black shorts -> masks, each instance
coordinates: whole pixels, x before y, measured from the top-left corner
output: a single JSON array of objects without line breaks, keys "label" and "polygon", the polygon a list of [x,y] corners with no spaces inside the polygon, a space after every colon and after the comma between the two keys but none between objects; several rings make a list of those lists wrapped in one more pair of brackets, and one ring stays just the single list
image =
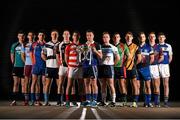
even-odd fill
[{"label": "black shorts", "polygon": [[115,72],[114,78],[117,79],[125,79],[126,77],[126,68],[124,67],[114,67],[114,74]]},{"label": "black shorts", "polygon": [[102,65],[98,67],[98,72],[99,70],[98,77],[99,78],[114,78],[114,66],[108,65]]},{"label": "black shorts", "polygon": [[97,67],[98,66],[90,66],[86,67],[83,67],[83,78],[93,78],[91,79],[97,78],[97,72],[98,74]]},{"label": "black shorts", "polygon": [[14,67],[12,73],[13,76],[18,76],[16,77],[24,78],[24,67]]},{"label": "black shorts", "polygon": [[132,70],[126,70],[127,78],[128,79],[132,79],[137,78],[138,74],[137,76],[137,71],[134,67]]},{"label": "black shorts", "polygon": [[45,74],[46,78],[51,78],[58,79],[59,77],[58,73],[59,69],[60,68],[46,68],[46,73]]}]

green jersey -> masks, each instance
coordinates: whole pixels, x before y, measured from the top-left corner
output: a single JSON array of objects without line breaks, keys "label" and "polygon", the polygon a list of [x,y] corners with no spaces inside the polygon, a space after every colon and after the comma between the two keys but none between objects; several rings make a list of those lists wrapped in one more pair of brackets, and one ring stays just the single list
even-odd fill
[{"label": "green jersey", "polygon": [[14,54],[14,67],[24,67],[24,63],[21,57],[22,44],[18,42],[14,43],[11,47],[11,54]]},{"label": "green jersey", "polygon": [[126,58],[130,53],[128,48],[126,44],[120,43],[121,44],[117,44],[116,47],[118,48],[118,52],[120,57],[120,59],[116,65],[114,66],[116,67],[120,67],[124,66],[124,62]]}]

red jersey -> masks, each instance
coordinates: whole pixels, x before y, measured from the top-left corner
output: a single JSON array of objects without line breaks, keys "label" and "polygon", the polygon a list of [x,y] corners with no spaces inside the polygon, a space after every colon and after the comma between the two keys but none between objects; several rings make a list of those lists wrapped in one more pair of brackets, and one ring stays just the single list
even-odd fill
[{"label": "red jersey", "polygon": [[65,53],[68,57],[67,63],[68,61],[68,66],[73,67],[78,67],[79,66],[80,58],[80,54],[78,50],[77,51],[78,48],[77,47],[81,44],[70,43],[72,44],[69,44],[66,48]]}]

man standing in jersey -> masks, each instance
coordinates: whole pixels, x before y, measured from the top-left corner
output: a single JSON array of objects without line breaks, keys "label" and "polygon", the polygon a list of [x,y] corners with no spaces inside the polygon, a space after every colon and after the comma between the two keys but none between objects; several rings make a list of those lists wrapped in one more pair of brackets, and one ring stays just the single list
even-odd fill
[{"label": "man standing in jersey", "polygon": [[164,57],[164,60],[160,62],[159,67],[160,74],[163,80],[164,92],[164,106],[166,107],[170,106],[168,105],[169,93],[169,83],[170,71],[169,64],[171,63],[173,55],[172,48],[170,44],[165,43],[166,37],[164,33],[159,33],[158,36],[159,43],[158,46],[162,49]]},{"label": "man standing in jersey", "polygon": [[[82,66],[83,64],[83,76],[85,84],[86,97],[86,101],[84,105],[87,106],[97,106],[97,97],[98,93],[97,78],[97,66],[99,63],[98,58],[102,58],[102,52],[100,48],[100,45],[94,41],[94,32],[91,30],[87,30],[86,33],[87,42],[85,43],[84,48],[84,53],[83,51],[84,56]],[[91,88],[92,86],[92,90]],[[91,95],[92,93],[92,97]]]},{"label": "man standing in jersey", "polygon": [[82,97],[83,97],[84,91],[84,83],[82,75],[82,71],[81,58],[81,54],[82,52],[81,48],[81,44],[79,42],[80,37],[80,33],[77,31],[76,30],[73,34],[72,39],[73,39],[72,43],[67,46],[65,50],[65,60],[68,66],[68,78],[66,90],[66,107],[69,107],[70,105],[70,100],[72,101],[73,105],[77,106],[76,100],[77,100],[74,95],[71,95],[71,92],[72,88],[75,84],[75,80],[78,80],[78,86],[79,92],[81,103],[84,101]]},{"label": "man standing in jersey", "polygon": [[[119,33],[115,33],[113,36],[113,44],[117,47],[119,56],[120,56],[120,60],[117,62],[118,63],[114,65],[114,67],[115,77],[114,75],[115,80],[118,80],[119,84],[119,90],[121,94],[122,98],[121,96],[122,106],[123,106],[127,104],[127,89],[126,78],[126,74],[125,61],[129,59],[130,53],[128,48],[126,44],[124,44],[121,42],[120,41],[121,38]],[[114,82],[116,83],[116,81]]]},{"label": "man standing in jersey", "polygon": [[130,56],[128,60],[126,62],[126,67],[127,79],[130,79],[131,84],[132,88],[133,102],[131,106],[132,107],[138,107],[137,103],[139,99],[140,89],[140,84],[138,80],[137,79],[136,61],[135,59],[136,53],[138,49],[138,46],[132,42],[133,38],[133,36],[132,32],[127,32],[125,36],[126,44],[128,47],[130,52]]},{"label": "man standing in jersey", "polygon": [[110,43],[110,34],[108,32],[104,32],[103,35],[103,43],[104,43],[101,48],[102,50],[102,59],[100,60],[99,71],[101,70],[98,75],[98,78],[100,78],[101,88],[102,100],[100,104],[98,105],[103,106],[107,105],[106,104],[107,90],[107,83],[109,86],[111,94],[111,98],[112,100],[108,105],[108,106],[113,107],[115,106],[116,94],[114,84],[114,65],[116,65],[119,60],[120,60],[117,47],[116,47],[111,44]]},{"label": "man standing in jersey", "polygon": [[150,64],[152,64],[154,60],[154,54],[153,50],[149,44],[146,44],[146,37],[144,32],[140,32],[139,34],[139,38],[140,44],[139,49],[137,55],[138,59],[139,59],[141,60],[137,62],[137,69],[139,77],[139,81],[140,79],[144,80],[144,85],[145,83],[144,88],[145,86],[144,91],[144,95],[145,99],[144,103],[144,107],[153,107],[151,103],[150,104],[151,100],[151,79],[150,68]]},{"label": "man standing in jersey", "polygon": [[149,34],[149,38],[148,36],[150,46],[153,48],[154,54],[154,61],[150,66],[150,70],[153,88],[154,100],[154,106],[156,107],[160,107],[160,80],[159,69],[160,68],[158,68],[160,61],[161,63],[164,58],[163,52],[161,48],[159,48],[161,47],[157,45],[155,41],[156,40],[156,36],[154,32],[150,32]]},{"label": "man standing in jersey", "polygon": [[19,84],[21,83],[23,83],[23,84],[21,84],[22,86],[22,93],[25,93],[24,88],[24,67],[24,62],[21,57],[21,49],[24,43],[25,36],[23,32],[21,31],[19,31],[17,35],[18,41],[19,42],[15,42],[11,47],[11,61],[13,65],[13,70],[12,74],[13,78],[13,91],[12,98],[13,100],[11,104],[9,105],[13,106],[16,105],[16,101],[18,97],[19,89]]},{"label": "man standing in jersey", "polygon": [[22,52],[21,54],[22,58],[25,63],[24,71],[25,79],[24,85],[25,93],[24,92],[25,101],[24,105],[30,105],[28,104],[29,100],[30,84],[31,80],[30,82],[32,75],[32,62],[30,56],[30,48],[34,40],[35,36],[36,35],[32,32],[28,32],[27,39],[28,37],[28,42],[23,46],[22,47],[21,52]]},{"label": "man standing in jersey", "polygon": [[42,105],[46,106],[50,106],[49,101],[49,96],[51,88],[52,81],[53,79],[57,82],[59,77],[58,74],[59,67],[58,64],[56,57],[56,53],[58,46],[60,42],[58,41],[58,37],[59,35],[57,30],[52,30],[51,33],[51,39],[52,37],[51,41],[50,41],[46,43],[44,49],[43,47],[42,56],[43,60],[46,61],[46,75],[45,73],[46,77],[45,83],[44,98],[44,104]]},{"label": "man standing in jersey", "polygon": [[[46,64],[44,60],[42,59],[41,54],[42,51],[44,47],[45,43],[45,36],[44,32],[39,32],[38,35],[38,40],[31,45],[30,51],[30,55],[32,62],[33,66],[32,71],[32,76],[31,93],[31,103],[32,101],[31,106],[32,104],[33,106],[36,99],[36,103],[35,105],[39,106],[43,105],[40,103],[40,76],[42,80],[43,90],[44,93],[45,81],[45,72]],[[36,86],[37,84],[37,88]],[[38,90],[35,90],[36,89]]]},{"label": "man standing in jersey", "polygon": [[57,84],[58,84],[58,90],[57,101],[57,105],[60,106],[63,104],[63,100],[64,88],[64,83],[65,79],[67,76],[68,66],[65,61],[65,50],[68,44],[69,45],[71,43],[70,38],[70,34],[69,30],[64,30],[63,35],[63,41],[59,44],[56,56],[59,66],[60,64],[58,75],[59,73],[59,80]]}]

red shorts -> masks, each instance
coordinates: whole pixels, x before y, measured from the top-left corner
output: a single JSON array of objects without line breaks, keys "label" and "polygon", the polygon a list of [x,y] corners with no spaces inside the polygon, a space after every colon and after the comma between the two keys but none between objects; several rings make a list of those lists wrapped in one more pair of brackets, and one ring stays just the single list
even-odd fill
[{"label": "red shorts", "polygon": [[32,65],[25,65],[24,71],[24,75],[28,77],[31,77],[32,73]]}]

